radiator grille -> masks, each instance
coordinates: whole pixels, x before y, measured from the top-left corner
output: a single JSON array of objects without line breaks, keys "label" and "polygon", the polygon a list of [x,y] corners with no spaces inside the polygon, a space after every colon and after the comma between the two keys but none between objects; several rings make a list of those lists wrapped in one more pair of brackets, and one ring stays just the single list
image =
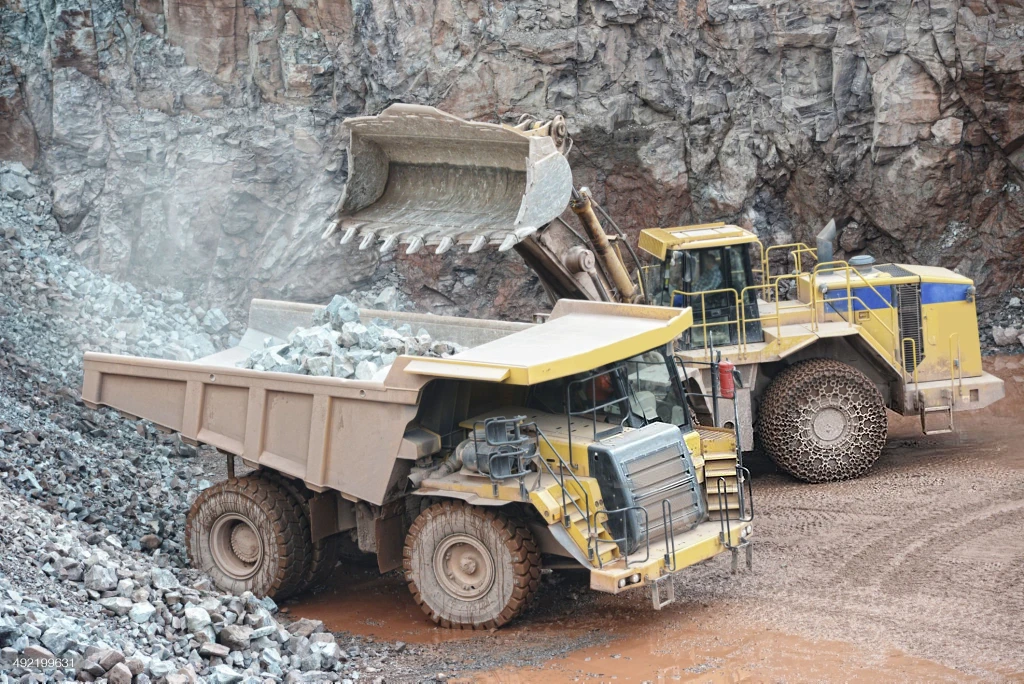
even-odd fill
[{"label": "radiator grille", "polygon": [[689,529],[706,519],[706,508],[691,459],[677,427],[656,423],[640,429],[623,433],[591,447],[591,473],[600,483],[606,510],[635,506],[644,507],[647,517],[638,511],[611,517],[607,524],[615,537],[622,538],[628,534],[630,542],[628,552],[632,552],[647,540],[661,539],[665,535],[664,500],[671,505],[670,529],[674,535]]},{"label": "radiator grille", "polygon": [[895,286],[897,303],[900,335],[904,368],[912,373],[924,358],[920,295],[920,286],[916,283]]}]

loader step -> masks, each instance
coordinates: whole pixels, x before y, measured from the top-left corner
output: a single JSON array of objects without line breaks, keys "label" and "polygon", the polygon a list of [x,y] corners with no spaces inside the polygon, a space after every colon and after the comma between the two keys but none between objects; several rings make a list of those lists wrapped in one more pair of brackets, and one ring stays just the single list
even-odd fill
[{"label": "loader step", "polygon": [[[926,435],[932,435],[945,434],[954,432],[954,425],[952,392],[944,392],[944,403],[925,407],[923,394],[919,393],[920,417],[922,433]],[[929,421],[929,416],[936,416],[935,420]],[[937,415],[945,416],[940,419]]]},{"label": "loader step", "polygon": [[705,468],[705,478],[731,477],[735,477],[736,473],[736,466],[735,461],[716,462],[706,463]]},{"label": "loader step", "polygon": [[718,451],[703,454],[703,458],[707,461],[734,460],[736,459],[736,451]]}]

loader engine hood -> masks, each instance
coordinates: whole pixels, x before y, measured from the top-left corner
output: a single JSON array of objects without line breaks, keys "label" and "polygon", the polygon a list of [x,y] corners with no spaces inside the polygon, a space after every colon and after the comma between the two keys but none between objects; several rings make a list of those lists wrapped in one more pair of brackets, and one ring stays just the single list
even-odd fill
[{"label": "loader engine hood", "polygon": [[429,246],[439,254],[458,244],[468,244],[473,252],[490,243],[507,250],[560,215],[567,208],[572,188],[571,168],[551,136],[501,125],[466,121],[424,105],[394,104],[376,116],[350,118],[342,124],[349,134],[348,181],[343,193],[335,229],[341,232],[341,244],[357,239],[361,250],[380,242],[381,252],[403,243],[408,254]]}]

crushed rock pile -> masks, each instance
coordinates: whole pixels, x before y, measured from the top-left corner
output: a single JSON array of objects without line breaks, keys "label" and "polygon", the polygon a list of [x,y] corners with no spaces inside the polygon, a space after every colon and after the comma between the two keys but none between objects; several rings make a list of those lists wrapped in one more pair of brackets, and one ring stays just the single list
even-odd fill
[{"label": "crushed rock pile", "polygon": [[[370,681],[404,645],[374,644],[372,649],[356,640],[340,641],[317,621],[278,622],[275,602],[247,593],[237,596],[219,594],[196,572],[159,567],[127,549],[117,536],[49,513],[39,507],[19,502],[14,494],[0,486],[0,598],[0,658],[7,663],[0,668],[0,684],[24,681],[105,680],[111,684],[145,684],[152,681],[256,684],[265,681]],[[18,658],[52,661],[53,667],[18,668]],[[21,679],[31,672],[38,676],[41,670],[46,679]]]},{"label": "crushed rock pile", "polygon": [[254,350],[240,365],[249,369],[366,380],[374,379],[379,371],[391,365],[399,355],[445,357],[462,351],[463,347],[455,343],[432,339],[431,335],[422,328],[415,335],[410,325],[404,324],[395,329],[388,327],[382,319],[376,319],[368,323],[360,322],[359,306],[349,298],[337,294],[326,308],[319,310],[313,315],[313,327],[300,327],[291,332],[285,344],[275,344],[272,338],[268,338],[263,349]]},{"label": "crushed rock pile", "polygon": [[52,202],[45,184],[20,164],[0,164],[0,314],[3,318],[2,337],[31,352],[31,358],[71,385],[80,379],[82,353],[89,350],[191,361],[236,342],[244,326],[231,322],[222,309],[189,305],[181,291],[165,288],[154,293],[140,292],[135,286],[92,271],[80,262],[52,215]]},{"label": "crushed rock pile", "polygon": [[[351,636],[339,641],[316,622],[287,623],[270,602],[216,593],[205,578],[187,568],[182,537],[186,511],[199,492],[217,480],[216,459],[143,421],[131,422],[110,409],[92,410],[79,403],[82,353],[90,350],[189,360],[235,344],[244,327],[221,310],[189,304],[178,290],[144,292],[83,265],[53,219],[48,188],[20,164],[0,165],[0,683],[55,681],[160,682],[377,681],[396,670],[395,657],[416,651]],[[388,291],[359,295],[367,307],[401,308],[401,294]],[[16,658],[45,659],[51,656],[64,660],[51,667],[16,667]]]}]

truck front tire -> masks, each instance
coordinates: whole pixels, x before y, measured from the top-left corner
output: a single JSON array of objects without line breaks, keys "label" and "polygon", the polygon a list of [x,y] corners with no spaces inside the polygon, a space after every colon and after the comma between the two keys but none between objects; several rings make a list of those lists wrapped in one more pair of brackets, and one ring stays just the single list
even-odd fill
[{"label": "truck front tire", "polygon": [[240,478],[232,478],[204,490],[193,504],[187,516],[185,535],[187,550],[192,566],[208,574],[220,589],[237,594],[250,591],[259,596],[268,596],[280,599],[299,592],[308,581],[312,552],[307,522],[300,503],[283,486],[264,478],[248,476]]},{"label": "truck front tire", "polygon": [[499,511],[467,505],[458,501],[445,501],[432,506],[418,516],[409,530],[404,549],[404,571],[413,597],[432,621],[447,628],[466,629],[492,629],[504,625],[519,615],[540,584],[540,554],[533,536],[525,525],[509,518]]},{"label": "truck front tire", "polygon": [[881,455],[887,436],[887,417],[883,399],[874,383],[857,369],[835,360],[820,358],[799,362],[781,371],[765,391],[759,408],[757,438],[762,449],[780,468],[796,478],[814,483],[855,478],[867,471]]}]

